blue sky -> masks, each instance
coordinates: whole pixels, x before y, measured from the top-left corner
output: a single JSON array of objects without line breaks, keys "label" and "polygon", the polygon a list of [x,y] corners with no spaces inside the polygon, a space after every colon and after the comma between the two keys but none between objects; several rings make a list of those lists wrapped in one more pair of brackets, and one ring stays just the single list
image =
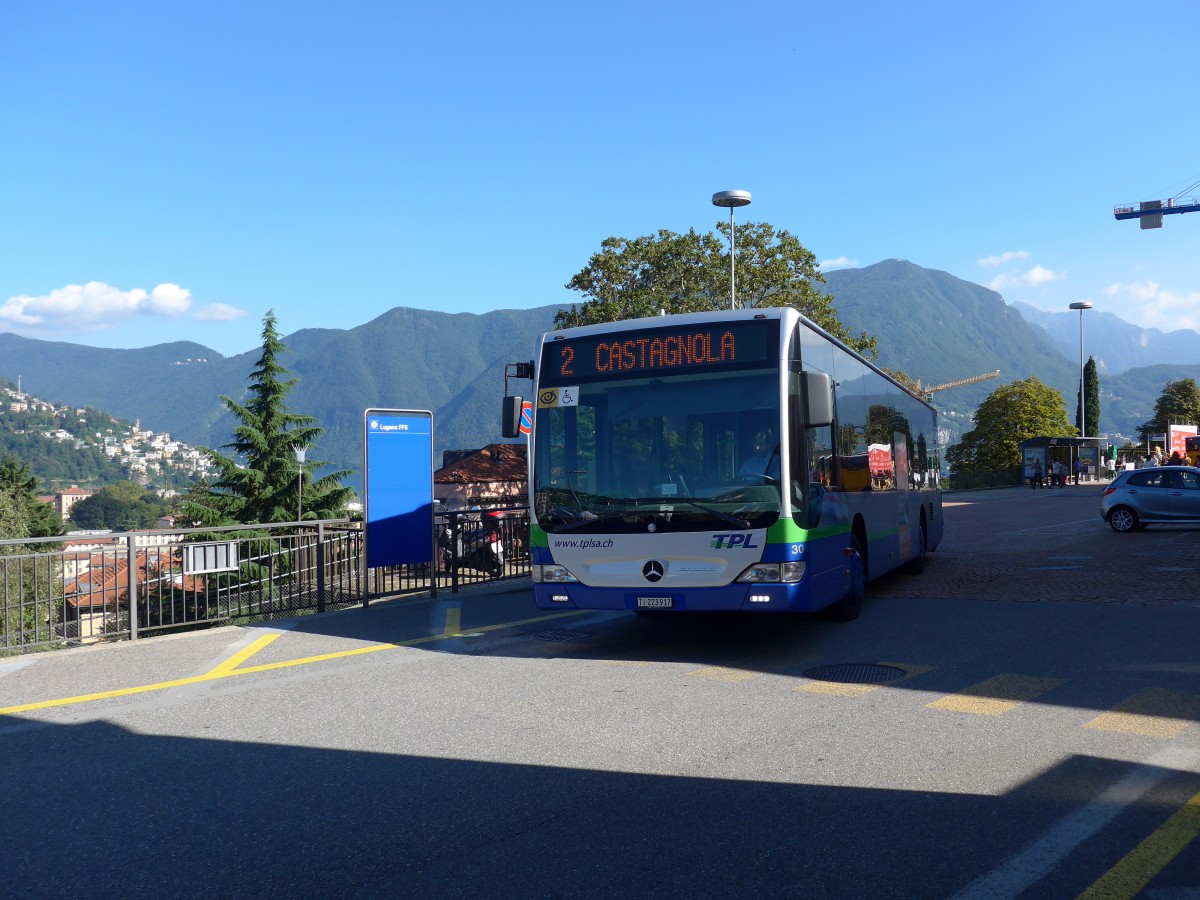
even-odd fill
[{"label": "blue sky", "polygon": [[1172,197],[1200,179],[1200,133],[1193,45],[1200,8],[1185,2],[827,4],[670,2],[431,4],[384,2],[40,2],[3,5],[0,22],[0,329],[44,339],[119,348],[191,339],[227,355],[257,348],[265,310],[275,309],[281,331],[355,327],[396,306],[477,313],[574,301],[565,284],[607,237],[713,228],[728,216],[709,202],[714,191],[744,189],[755,199],[737,216],[792,231],[828,269],[900,258],[998,289],[1005,298],[1057,311],[1082,298],[1144,328],[1200,328],[1200,214],[1168,216],[1161,231],[1113,220],[1116,203]]}]

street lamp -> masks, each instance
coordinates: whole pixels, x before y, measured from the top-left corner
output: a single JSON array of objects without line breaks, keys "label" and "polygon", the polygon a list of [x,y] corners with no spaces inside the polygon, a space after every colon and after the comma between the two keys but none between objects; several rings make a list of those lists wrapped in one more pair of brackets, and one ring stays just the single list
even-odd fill
[{"label": "street lamp", "polygon": [[303,467],[305,461],[307,448],[303,445],[294,445],[292,447],[298,467],[298,521],[302,520],[302,489]]},{"label": "street lamp", "polygon": [[749,191],[733,190],[715,193],[712,198],[713,205],[720,207],[727,207],[730,211],[731,268],[731,309],[736,309],[735,296],[735,276],[734,265],[736,253],[736,248],[734,224],[734,209],[751,204],[751,195]]},{"label": "street lamp", "polygon": [[1079,310],[1080,358],[1080,370],[1079,393],[1081,439],[1086,438],[1086,405],[1084,375],[1083,321],[1083,311],[1094,307],[1090,301],[1079,301],[1069,304],[1070,310]]}]

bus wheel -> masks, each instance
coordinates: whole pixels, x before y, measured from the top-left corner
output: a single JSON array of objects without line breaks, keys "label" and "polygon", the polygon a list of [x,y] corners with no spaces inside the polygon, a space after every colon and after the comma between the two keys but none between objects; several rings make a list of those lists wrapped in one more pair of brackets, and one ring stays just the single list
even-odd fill
[{"label": "bus wheel", "polygon": [[926,528],[924,520],[922,520],[919,529],[917,555],[905,565],[905,573],[917,575],[923,573],[925,568],[926,544]]},{"label": "bus wheel", "polygon": [[851,557],[848,562],[850,570],[850,580],[847,593],[828,608],[828,618],[833,621],[851,621],[857,618],[861,611],[866,590],[866,560],[861,541],[856,533],[851,535]]}]

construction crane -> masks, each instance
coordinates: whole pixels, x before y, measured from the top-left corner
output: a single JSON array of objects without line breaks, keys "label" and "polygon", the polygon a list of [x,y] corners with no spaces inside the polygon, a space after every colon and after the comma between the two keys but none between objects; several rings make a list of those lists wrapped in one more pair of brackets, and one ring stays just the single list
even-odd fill
[{"label": "construction crane", "polygon": [[1114,217],[1118,220],[1140,218],[1140,228],[1144,230],[1162,227],[1164,215],[1200,211],[1200,201],[1193,197],[1184,198],[1181,195],[1200,187],[1200,180],[1186,188],[1174,197],[1163,200],[1143,201],[1136,205],[1131,203],[1119,205],[1114,208]]},{"label": "construction crane", "polygon": [[925,396],[926,402],[932,402],[933,393],[943,390],[962,386],[993,378],[999,378],[1000,370],[996,371],[977,375],[929,387],[922,387],[920,379],[917,380],[917,391]]}]

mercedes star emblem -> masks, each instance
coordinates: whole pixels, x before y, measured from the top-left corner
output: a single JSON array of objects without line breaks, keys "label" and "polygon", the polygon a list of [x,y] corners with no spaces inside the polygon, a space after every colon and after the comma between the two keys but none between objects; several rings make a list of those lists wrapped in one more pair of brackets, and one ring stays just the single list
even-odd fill
[{"label": "mercedes star emblem", "polygon": [[664,577],[665,569],[662,563],[656,560],[650,560],[643,566],[642,573],[645,579],[650,582],[658,582]]}]

